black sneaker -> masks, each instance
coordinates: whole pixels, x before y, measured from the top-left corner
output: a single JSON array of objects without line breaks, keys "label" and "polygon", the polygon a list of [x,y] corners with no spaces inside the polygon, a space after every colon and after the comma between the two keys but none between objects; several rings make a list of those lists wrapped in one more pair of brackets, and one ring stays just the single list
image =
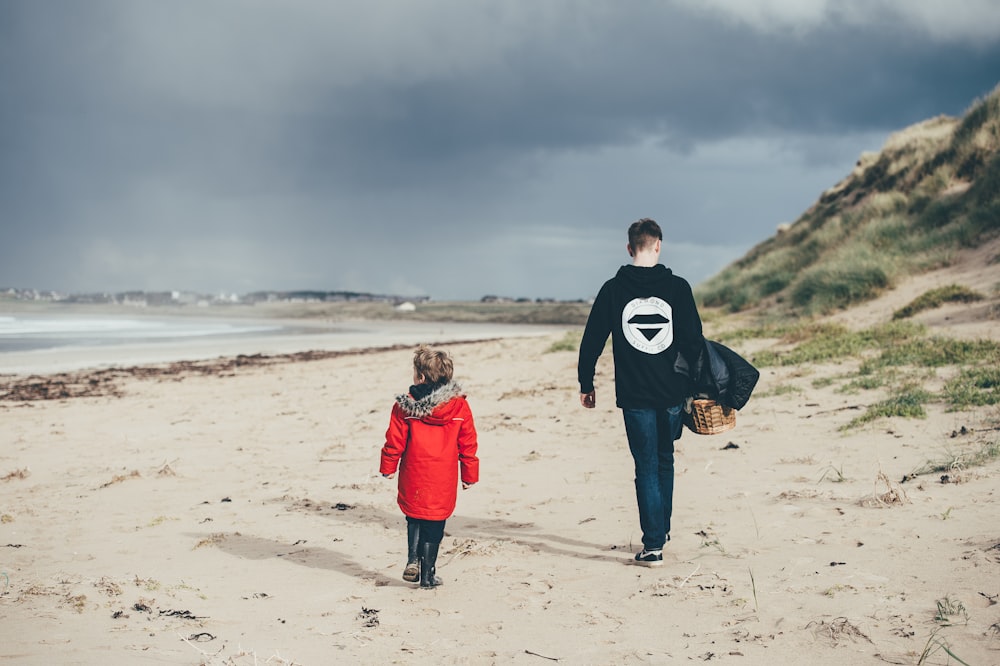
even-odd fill
[{"label": "black sneaker", "polygon": [[662,566],[663,560],[662,550],[649,550],[643,549],[640,553],[636,554],[635,559],[637,564],[650,567]]}]

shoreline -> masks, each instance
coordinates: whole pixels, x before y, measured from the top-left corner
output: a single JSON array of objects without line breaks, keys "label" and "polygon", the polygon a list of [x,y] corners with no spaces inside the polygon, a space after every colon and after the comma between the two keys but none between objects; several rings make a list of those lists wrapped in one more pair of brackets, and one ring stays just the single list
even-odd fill
[{"label": "shoreline", "polygon": [[[258,322],[280,329],[254,332],[222,333],[159,341],[145,340],[140,342],[118,341],[109,344],[69,345],[36,349],[0,352],[0,375],[44,375],[95,369],[104,369],[257,355],[276,356],[314,352],[342,352],[352,350],[373,350],[421,344],[453,344],[475,340],[540,336],[568,329],[570,326],[464,322],[460,323],[376,320],[344,320],[335,322],[311,320],[262,319]],[[216,316],[211,321],[226,322]]]},{"label": "shoreline", "polygon": [[[88,397],[122,397],[121,385],[131,378],[161,380],[168,377],[182,378],[196,375],[226,377],[238,370],[286,364],[322,361],[344,357],[370,355],[408,350],[414,347],[409,344],[395,344],[390,346],[333,350],[310,350],[273,354],[242,354],[201,359],[183,359],[166,362],[134,365],[114,365],[106,367],[88,367],[44,374],[10,375],[0,374],[0,402],[27,402]],[[494,342],[502,338],[485,338],[455,341],[442,341],[434,344],[449,347]]]}]

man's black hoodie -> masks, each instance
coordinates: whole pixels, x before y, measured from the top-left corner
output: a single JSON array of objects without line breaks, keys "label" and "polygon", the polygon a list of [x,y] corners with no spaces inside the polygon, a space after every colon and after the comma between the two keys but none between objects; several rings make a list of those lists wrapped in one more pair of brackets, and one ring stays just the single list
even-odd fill
[{"label": "man's black hoodie", "polygon": [[621,408],[663,408],[680,405],[691,393],[688,377],[675,372],[674,365],[679,351],[695,359],[703,342],[701,322],[689,283],[661,264],[650,267],[623,265],[615,276],[603,285],[591,309],[579,352],[578,375],[581,393],[593,392],[595,368],[610,332],[612,338],[617,404]]}]

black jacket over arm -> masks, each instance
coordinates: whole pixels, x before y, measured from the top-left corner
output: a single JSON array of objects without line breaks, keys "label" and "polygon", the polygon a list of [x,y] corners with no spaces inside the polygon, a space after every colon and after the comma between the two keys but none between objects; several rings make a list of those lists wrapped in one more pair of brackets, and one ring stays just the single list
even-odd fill
[{"label": "black jacket over arm", "polygon": [[759,378],[759,371],[751,364],[734,351],[716,341],[707,340],[693,357],[686,354],[678,355],[675,365],[677,372],[690,378],[693,386],[693,394],[706,396],[725,406],[739,410],[746,404]]}]

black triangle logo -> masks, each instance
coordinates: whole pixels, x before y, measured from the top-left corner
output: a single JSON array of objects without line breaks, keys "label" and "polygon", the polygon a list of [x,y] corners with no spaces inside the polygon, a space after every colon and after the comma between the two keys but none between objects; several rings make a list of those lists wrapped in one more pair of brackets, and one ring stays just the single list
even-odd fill
[{"label": "black triangle logo", "polygon": [[647,340],[651,342],[662,330],[658,328],[656,329],[642,328],[638,329]]}]

